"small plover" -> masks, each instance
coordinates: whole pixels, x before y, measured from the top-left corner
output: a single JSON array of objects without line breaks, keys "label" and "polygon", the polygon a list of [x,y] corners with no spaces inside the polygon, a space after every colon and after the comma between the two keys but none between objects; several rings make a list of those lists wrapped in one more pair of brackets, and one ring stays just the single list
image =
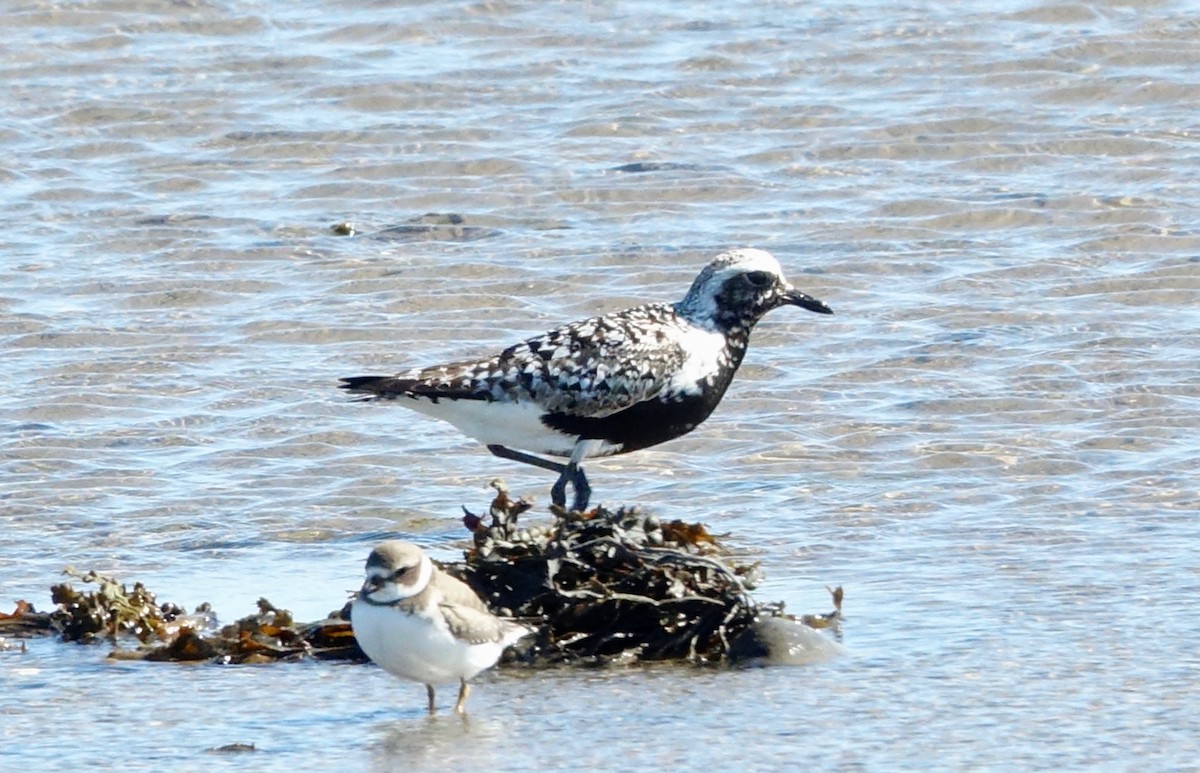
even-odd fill
[{"label": "small plover", "polygon": [[417,545],[401,541],[387,541],[374,548],[366,562],[366,580],[351,606],[351,627],[360,647],[371,660],[393,675],[426,684],[429,714],[435,713],[435,685],[459,681],[460,689],[454,711],[462,715],[469,692],[468,680],[496,663],[505,648],[531,632],[524,625],[493,615],[475,592],[465,583],[440,571]]},{"label": "small plover", "polygon": [[[574,488],[573,510],[585,511],[591,491],[581,465],[584,459],[630,452],[679,437],[702,423],[720,402],[744,356],[753,326],[769,311],[788,304],[826,315],[833,313],[826,304],[790,286],[772,254],[759,249],[739,249],[720,254],[702,270],[683,299],[675,304],[653,303],[572,323],[512,346],[490,358],[460,361],[392,376],[361,376],[342,379],[341,387],[370,399],[400,400],[414,410],[445,421],[485,444],[494,455],[559,473],[550,493],[554,504],[564,506],[567,483]],[[565,465],[533,454],[567,458]]]}]

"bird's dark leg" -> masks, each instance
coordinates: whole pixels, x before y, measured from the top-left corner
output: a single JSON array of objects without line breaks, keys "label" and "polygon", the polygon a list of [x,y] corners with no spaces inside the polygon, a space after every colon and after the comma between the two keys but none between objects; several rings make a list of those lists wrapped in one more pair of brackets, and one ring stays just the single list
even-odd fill
[{"label": "bird's dark leg", "polygon": [[565,465],[563,470],[551,489],[551,497],[553,504],[557,505],[561,507],[565,507],[565,491],[568,480],[572,477],[571,465]]},{"label": "bird's dark leg", "polygon": [[567,465],[510,449],[504,446],[495,444],[486,446],[490,452],[498,457],[527,464],[562,474],[566,470]]},{"label": "bird's dark leg", "polygon": [[563,464],[532,455],[513,450],[501,445],[487,445],[488,450],[498,457],[527,464],[558,473],[559,477],[551,489],[552,503],[565,508],[566,498],[565,492],[568,482],[572,485],[575,495],[572,510],[581,512],[586,509],[590,496],[591,490],[582,467],[575,462]]},{"label": "bird's dark leg", "polygon": [[574,468],[572,480],[572,485],[575,495],[572,510],[578,512],[584,512],[587,508],[590,497],[591,489],[584,472],[583,467],[571,462],[568,466],[568,470]]},{"label": "bird's dark leg", "polygon": [[436,712],[435,695],[435,690],[433,685],[426,684],[428,700],[428,713],[432,715]]},{"label": "bird's dark leg", "polygon": [[591,490],[582,467],[573,461],[564,466],[563,471],[551,490],[552,503],[561,506],[565,506],[565,492],[567,483],[570,482],[575,493],[575,497],[572,506],[572,511],[581,512],[586,510],[590,497]]}]

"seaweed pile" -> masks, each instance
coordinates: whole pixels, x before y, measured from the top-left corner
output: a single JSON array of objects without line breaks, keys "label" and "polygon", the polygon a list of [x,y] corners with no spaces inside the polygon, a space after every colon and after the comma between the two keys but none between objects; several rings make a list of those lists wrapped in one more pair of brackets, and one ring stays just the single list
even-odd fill
[{"label": "seaweed pile", "polygon": [[711,663],[765,656],[755,627],[762,618],[783,616],[782,605],[760,606],[748,595],[759,575],[758,565],[739,565],[726,560],[718,540],[701,525],[662,520],[633,508],[576,513],[553,507],[553,524],[521,529],[517,519],[532,506],[529,501],[512,499],[500,481],[492,481],[498,492],[489,510],[490,523],[467,511],[463,521],[474,536],[474,547],[467,551],[465,562],[441,567],[471,585],[497,613],[535,623],[538,632],[515,647],[514,658],[536,665],[578,661],[611,662],[678,660]]},{"label": "seaweed pile", "polygon": [[[531,666],[676,661],[699,663],[740,663],[771,656],[790,647],[794,631],[826,628],[839,633],[842,588],[833,589],[834,612],[797,618],[784,614],[783,604],[757,604],[749,594],[760,574],[757,564],[743,565],[730,561],[718,538],[701,525],[661,520],[636,508],[571,512],[553,507],[551,524],[522,526],[518,519],[533,506],[527,499],[513,499],[500,481],[492,481],[497,493],[485,518],[465,511],[463,522],[474,537],[463,561],[441,565],[444,570],[470,584],[499,615],[521,619],[536,631],[512,649],[506,659]],[[348,619],[348,604],[318,623],[297,624],[290,613],[260,598],[257,612],[221,628],[207,603],[188,613],[175,604],[161,603],[139,582],[130,589],[110,577],[68,569],[63,573],[98,589],[84,592],[64,582],[50,588],[56,611],[44,615],[23,601],[11,615],[0,613],[0,636],[58,633],[65,641],[92,642],[137,639],[137,649],[115,649],[112,657],[182,662],[261,663],[308,658],[366,660],[354,639]]]},{"label": "seaweed pile", "polygon": [[206,602],[189,614],[173,603],[158,604],[155,595],[138,582],[131,589],[109,577],[93,572],[82,574],[69,567],[63,572],[86,584],[96,583],[97,590],[79,591],[68,582],[51,586],[51,598],[57,608],[53,613],[38,613],[28,602],[19,602],[13,614],[0,614],[0,634],[19,636],[58,633],[64,642],[95,643],[105,641],[119,647],[123,640],[133,637],[141,646],[135,649],[116,649],[109,655],[115,659],[184,662],[260,663],[307,658],[366,660],[353,637],[349,623],[343,619],[331,619],[311,624],[297,624],[287,610],[279,609],[264,598],[259,599],[257,612],[224,627],[216,627],[214,614]]}]

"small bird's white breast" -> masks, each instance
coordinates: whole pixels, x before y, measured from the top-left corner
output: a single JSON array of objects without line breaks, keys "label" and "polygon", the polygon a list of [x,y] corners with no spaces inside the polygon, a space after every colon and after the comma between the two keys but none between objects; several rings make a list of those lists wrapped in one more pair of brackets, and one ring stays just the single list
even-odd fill
[{"label": "small bird's white breast", "polygon": [[453,637],[445,623],[436,612],[431,616],[408,613],[395,606],[377,606],[355,599],[351,611],[351,622],[355,637],[363,651],[371,660],[393,675],[430,685],[453,683],[473,676],[495,664],[506,646],[506,642],[469,643]]}]

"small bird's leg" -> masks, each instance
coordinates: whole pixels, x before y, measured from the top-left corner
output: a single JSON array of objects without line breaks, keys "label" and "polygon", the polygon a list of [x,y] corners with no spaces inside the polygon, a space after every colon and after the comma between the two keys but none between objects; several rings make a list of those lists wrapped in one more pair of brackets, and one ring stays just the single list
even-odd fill
[{"label": "small bird's leg", "polygon": [[454,708],[455,713],[462,715],[465,714],[465,704],[470,691],[469,685],[465,679],[460,679],[460,689],[457,701]]},{"label": "small bird's leg", "polygon": [[435,690],[433,685],[427,684],[426,687],[428,699],[428,712],[430,715],[434,714],[436,710],[435,705]]}]

